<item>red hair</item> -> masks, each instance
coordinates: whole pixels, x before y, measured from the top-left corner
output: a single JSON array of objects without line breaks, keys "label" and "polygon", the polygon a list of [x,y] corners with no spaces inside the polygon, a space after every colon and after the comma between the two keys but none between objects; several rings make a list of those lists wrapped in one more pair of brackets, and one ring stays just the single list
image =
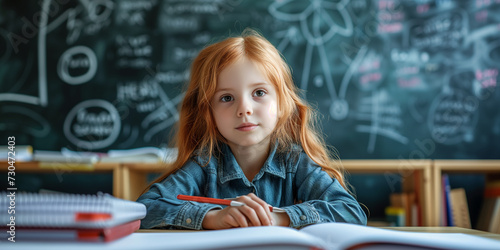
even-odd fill
[{"label": "red hair", "polygon": [[191,69],[191,75],[180,110],[179,120],[177,124],[177,132],[174,139],[174,145],[178,150],[178,155],[176,161],[168,165],[166,172],[152,183],[159,182],[186,163],[195,152],[203,152],[209,157],[218,150],[218,144],[225,141],[218,131],[211,110],[211,101],[215,93],[219,75],[225,68],[244,56],[255,62],[268,79],[276,88],[278,99],[278,108],[279,118],[271,139],[272,143],[277,140],[280,152],[290,150],[294,144],[300,145],[308,156],[324,170],[339,182],[345,188],[344,174],[340,162],[335,160],[337,156],[331,154],[325,143],[321,138],[316,127],[317,114],[299,95],[299,90],[293,82],[291,71],[280,52],[268,41],[254,30],[246,29],[241,36],[228,38],[204,48],[194,60]]}]

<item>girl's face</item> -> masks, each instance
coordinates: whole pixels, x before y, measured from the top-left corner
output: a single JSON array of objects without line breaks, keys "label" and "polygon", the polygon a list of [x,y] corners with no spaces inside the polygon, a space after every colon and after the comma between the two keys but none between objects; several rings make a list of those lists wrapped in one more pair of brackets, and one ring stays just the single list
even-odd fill
[{"label": "girl's face", "polygon": [[212,110],[216,125],[219,131],[226,140],[231,148],[238,147],[245,147],[257,145],[265,146],[269,146],[270,140],[270,136],[274,129],[277,123],[277,94],[274,87],[254,63],[245,56],[233,64],[228,66],[220,73],[215,94],[212,100]]}]

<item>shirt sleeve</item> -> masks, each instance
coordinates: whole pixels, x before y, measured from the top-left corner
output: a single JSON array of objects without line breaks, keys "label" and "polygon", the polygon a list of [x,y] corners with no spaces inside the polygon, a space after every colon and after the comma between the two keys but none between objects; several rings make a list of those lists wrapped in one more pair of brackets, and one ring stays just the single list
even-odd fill
[{"label": "shirt sleeve", "polygon": [[292,206],[284,207],[290,218],[290,227],[299,228],[311,224],[327,222],[342,222],[366,225],[367,219],[365,213],[356,199],[352,196],[340,185],[339,181],[329,175],[324,171],[303,152],[297,165],[295,178],[296,188],[296,199],[298,203]]},{"label": "shirt sleeve", "polygon": [[206,179],[205,173],[197,163],[190,161],[182,168],[170,175],[162,182],[153,184],[149,190],[138,198],[137,202],[145,204],[147,211],[147,216],[141,220],[141,228],[191,229],[198,230],[202,230],[202,222],[206,214],[209,210],[221,208],[221,206],[210,204],[179,200],[175,197],[179,194],[202,196],[204,192],[201,187],[203,187]]}]

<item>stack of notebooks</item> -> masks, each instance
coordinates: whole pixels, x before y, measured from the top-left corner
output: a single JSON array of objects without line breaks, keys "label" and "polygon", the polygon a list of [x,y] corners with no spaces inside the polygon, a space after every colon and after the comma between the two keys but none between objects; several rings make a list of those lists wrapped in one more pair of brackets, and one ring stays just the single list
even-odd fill
[{"label": "stack of notebooks", "polygon": [[1,192],[0,197],[0,207],[7,208],[0,212],[0,227],[3,232],[7,231],[9,241],[25,241],[29,240],[58,241],[86,241],[109,242],[128,235],[139,229],[141,219],[145,217],[146,211],[144,204],[126,200],[119,199],[107,194],[86,195],[80,194],[50,193],[43,194],[35,193],[9,193]]}]

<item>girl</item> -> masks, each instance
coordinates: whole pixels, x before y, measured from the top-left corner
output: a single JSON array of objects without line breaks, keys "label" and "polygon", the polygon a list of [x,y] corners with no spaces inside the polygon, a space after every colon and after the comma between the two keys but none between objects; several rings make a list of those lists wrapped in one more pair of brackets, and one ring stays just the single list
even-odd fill
[{"label": "girl", "polygon": [[[313,110],[299,97],[298,90],[292,80],[290,69],[274,46],[255,31],[245,30],[241,37],[233,37],[207,47],[201,51],[192,64],[190,81],[182,103],[175,142],[179,152],[177,158],[164,175],[158,178],[137,200],[147,206],[147,215],[142,221],[141,228],[221,229],[239,227],[277,225],[298,228],[314,223],[327,222],[343,222],[366,224],[366,216],[358,203],[347,191],[343,174],[329,155],[327,148],[313,126]],[[235,198],[246,205],[224,207],[217,205],[177,200],[178,194],[219,198]],[[269,206],[283,208],[284,213],[270,212]]]}]

